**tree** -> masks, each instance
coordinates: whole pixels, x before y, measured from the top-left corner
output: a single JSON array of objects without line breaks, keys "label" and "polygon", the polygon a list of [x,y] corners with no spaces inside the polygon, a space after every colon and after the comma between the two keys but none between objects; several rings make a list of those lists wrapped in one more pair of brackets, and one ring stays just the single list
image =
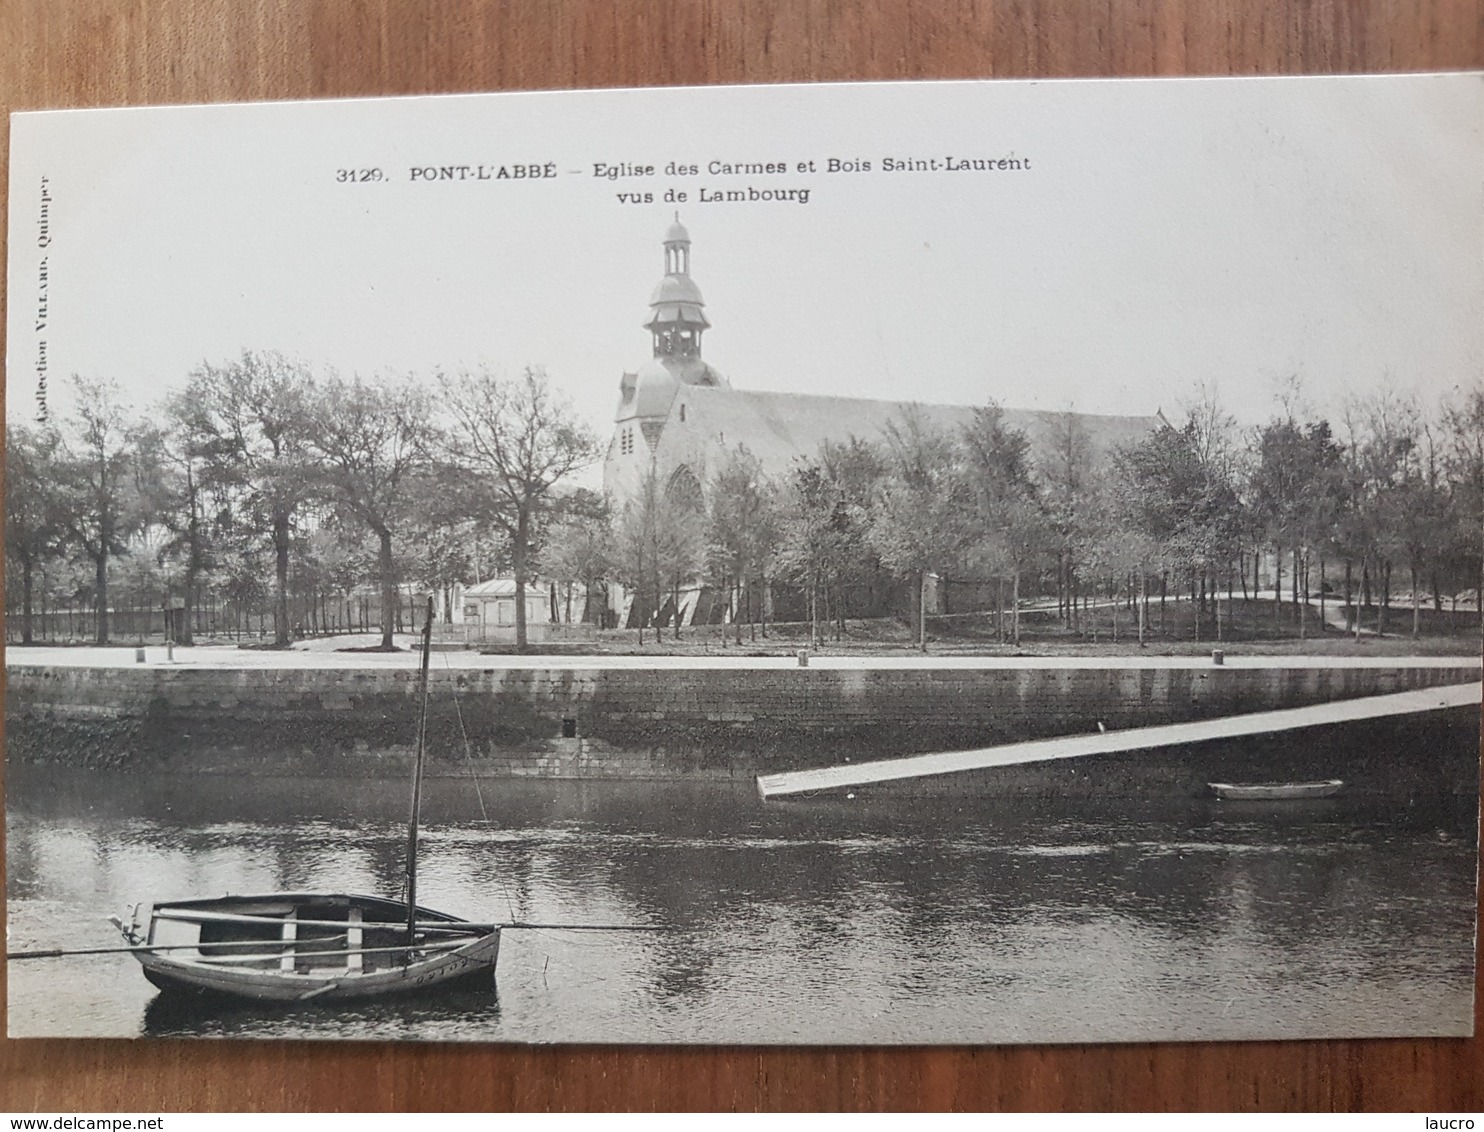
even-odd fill
[{"label": "tree", "polygon": [[252,538],[267,536],[273,551],[275,568],[275,643],[283,648],[289,644],[288,581],[296,513],[308,496],[310,475],[305,465],[307,433],[311,423],[310,391],[314,382],[306,368],[275,353],[246,351],[236,360],[219,365],[203,363],[190,376],[185,390],[168,404],[180,438],[176,451],[198,468],[206,491],[233,497],[231,523]]},{"label": "tree", "polygon": [[379,549],[371,544],[369,534],[361,524],[353,519],[349,525],[343,524],[333,511],[315,524],[305,540],[299,558],[310,565],[322,590],[334,594],[337,606],[344,606],[332,620],[339,623],[342,611],[345,630],[350,632],[357,624],[357,611],[351,603],[352,596],[359,582],[375,575]]},{"label": "tree", "polygon": [[1189,579],[1199,632],[1209,594],[1215,595],[1213,567],[1229,561],[1236,542],[1238,523],[1238,499],[1224,448],[1211,442],[1208,433],[1209,419],[1193,413],[1181,428],[1162,427],[1140,443],[1117,454],[1115,482],[1125,486],[1122,508],[1133,531],[1147,540],[1146,545]]},{"label": "tree", "polygon": [[644,645],[644,632],[649,623],[650,602],[646,589],[653,573],[652,534],[658,502],[654,473],[652,469],[640,483],[638,492],[630,497],[614,517],[612,540],[612,565],[615,577],[630,593],[630,618],[638,630],[640,647]]},{"label": "tree", "polygon": [[[1292,585],[1301,637],[1304,632],[1308,603],[1307,583],[1310,553],[1320,551],[1336,542],[1343,480],[1343,454],[1326,420],[1301,422],[1291,413],[1271,421],[1257,432],[1256,462],[1251,479],[1252,502],[1258,521],[1280,558],[1284,550],[1291,550],[1293,566]],[[1279,608],[1282,603],[1281,585],[1276,596]]]},{"label": "tree", "polygon": [[1448,497],[1443,481],[1443,460],[1437,431],[1419,413],[1410,424],[1410,440],[1401,455],[1397,469],[1394,541],[1405,557],[1409,568],[1412,610],[1411,634],[1414,639],[1420,635],[1421,595],[1429,573],[1435,577],[1438,564],[1446,550],[1450,538]]},{"label": "tree", "polygon": [[403,576],[412,576],[431,593],[441,596],[441,607],[444,622],[454,622],[453,599],[454,586],[473,576],[470,548],[472,524],[444,521],[431,518],[425,513],[413,520],[411,546]]},{"label": "tree", "polygon": [[886,475],[886,465],[880,446],[853,436],[844,441],[822,443],[819,453],[819,463],[832,497],[831,538],[826,566],[834,595],[832,603],[838,636],[844,636],[852,591],[865,589],[865,608],[867,612],[875,606],[874,593],[880,581],[887,575],[870,540],[871,521],[880,486]]},{"label": "tree", "polygon": [[[190,413],[179,394],[166,400],[163,429],[146,430],[141,439],[141,479],[148,483],[149,518],[166,530],[166,539],[157,552],[161,563],[175,558],[182,568],[181,586],[183,603],[178,623],[172,629],[179,644],[194,644],[194,622],[203,580],[215,561],[217,525],[208,493],[213,481],[206,471],[209,442],[194,426]],[[167,622],[167,635],[173,627]]]},{"label": "tree", "polygon": [[571,623],[572,582],[581,582],[585,606],[580,617],[585,621],[602,620],[591,603],[595,591],[610,575],[612,568],[612,516],[608,501],[587,489],[579,489],[561,497],[560,514],[551,522],[547,538],[539,556],[540,571],[552,579],[560,579],[566,584],[564,621]]},{"label": "tree", "polygon": [[687,472],[677,477],[673,476],[659,496],[650,530],[652,538],[652,558],[655,568],[656,615],[662,615],[667,604],[672,611],[671,622],[673,639],[678,640],[683,619],[682,588],[697,577],[703,567],[705,552],[705,512],[694,477]]},{"label": "tree", "polygon": [[885,429],[886,477],[878,493],[876,510],[872,517],[871,537],[884,565],[900,578],[917,580],[917,645],[926,650],[926,594],[929,574],[945,571],[960,561],[969,536],[964,521],[966,499],[957,473],[958,451],[952,437],[933,426],[917,406],[910,406]]},{"label": "tree", "polygon": [[73,377],[77,407],[71,422],[73,436],[60,467],[59,483],[64,494],[63,513],[70,540],[94,566],[95,637],[99,646],[109,644],[109,565],[112,557],[129,553],[129,539],[137,527],[138,507],[131,467],[135,454],[135,431],[126,417],[116,383]]},{"label": "tree", "polygon": [[[741,444],[728,454],[713,478],[705,521],[706,557],[713,580],[737,594],[733,618],[736,641],[741,644],[741,618],[738,614],[744,593],[750,595],[753,586],[764,580],[779,545],[779,528],[774,488],[763,472],[760,461]],[[811,578],[811,610],[816,606],[818,577]]]},{"label": "tree", "polygon": [[6,554],[8,561],[18,567],[21,578],[22,643],[33,643],[33,595],[36,570],[61,553],[68,531],[60,492],[61,438],[53,429],[35,429],[7,423],[5,459]]},{"label": "tree", "polygon": [[480,516],[496,524],[509,535],[516,588],[516,648],[524,652],[527,647],[525,592],[531,573],[532,549],[556,505],[556,489],[576,472],[594,462],[601,454],[595,434],[577,418],[568,401],[555,393],[542,369],[529,366],[519,378],[506,381],[483,369],[443,381],[451,422],[443,444],[452,463],[470,475],[473,489],[468,496],[477,502]]},{"label": "tree", "polygon": [[[778,561],[785,577],[801,581],[808,588],[811,623],[811,641],[817,646],[823,643],[819,614],[819,592],[827,577],[836,552],[839,519],[843,505],[820,464],[813,462],[798,462],[788,480],[779,511],[780,533]],[[723,555],[716,573],[724,579],[735,579],[739,575]],[[740,618],[735,618],[738,644],[741,640]]]},{"label": "tree", "polygon": [[1247,484],[1250,460],[1242,445],[1236,419],[1222,405],[1214,388],[1200,383],[1193,398],[1185,404],[1186,427],[1190,432],[1196,460],[1203,479],[1200,525],[1197,552],[1209,568],[1211,597],[1219,640],[1223,629],[1218,587],[1224,573],[1229,603],[1233,593],[1234,564],[1239,567],[1243,534],[1251,527],[1242,491]]},{"label": "tree", "polygon": [[1078,573],[1084,548],[1091,542],[1098,527],[1093,499],[1095,483],[1095,454],[1086,430],[1077,415],[1069,411],[1058,415],[1052,428],[1050,441],[1036,470],[1046,514],[1055,537],[1058,602],[1065,626],[1075,629],[1078,624]]},{"label": "tree", "polygon": [[[1350,441],[1345,470],[1349,512],[1345,530],[1347,542],[1359,555],[1362,566],[1362,584],[1367,604],[1373,583],[1379,588],[1376,630],[1379,635],[1386,632],[1391,590],[1390,581],[1393,555],[1406,549],[1407,508],[1415,502],[1407,481],[1414,476],[1420,419],[1415,401],[1397,396],[1389,388],[1369,397],[1351,399],[1345,409]],[[1374,579],[1369,569],[1376,567]],[[1356,629],[1360,628],[1357,612]]]},{"label": "tree", "polygon": [[408,379],[397,383],[333,377],[315,386],[308,394],[307,438],[309,450],[319,458],[318,490],[329,505],[366,527],[378,540],[377,570],[381,595],[381,648],[391,651],[400,596],[393,552],[393,535],[407,517],[414,498],[413,478],[425,461],[430,434],[430,407],[426,393]]},{"label": "tree", "polygon": [[968,496],[966,550],[969,563],[982,573],[1001,578],[1010,575],[1012,585],[1012,638],[1017,647],[1020,642],[1020,588],[1022,576],[1042,554],[1050,533],[1036,486],[1031,477],[1028,438],[1005,423],[1003,411],[997,403],[977,408],[972,422],[964,431],[962,441],[964,457],[963,480]]},{"label": "tree", "polygon": [[[694,576],[704,554],[704,513],[694,508],[693,501],[661,487],[652,467],[640,482],[639,490],[626,502],[615,523],[613,568],[619,581],[633,592],[631,615],[643,641],[643,628],[658,620],[667,592],[677,588],[681,581]],[[680,610],[675,610],[677,637]]]},{"label": "tree", "polygon": [[854,436],[844,441],[822,443],[816,458],[797,460],[783,484],[774,491],[778,533],[776,563],[783,575],[809,589],[812,639],[822,644],[824,622],[832,621],[836,640],[845,634],[851,588],[868,587],[881,573],[880,564],[869,538],[872,512],[886,470],[879,448]]},{"label": "tree", "polygon": [[1484,385],[1477,381],[1443,406],[1442,416],[1443,440],[1443,459],[1448,478],[1451,505],[1458,533],[1454,536],[1459,555],[1471,576],[1477,609],[1484,625],[1484,469]]}]

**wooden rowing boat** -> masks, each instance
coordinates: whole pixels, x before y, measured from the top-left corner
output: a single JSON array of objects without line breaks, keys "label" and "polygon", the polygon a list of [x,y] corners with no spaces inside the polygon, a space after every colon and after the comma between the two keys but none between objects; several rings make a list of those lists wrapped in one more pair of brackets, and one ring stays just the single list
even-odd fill
[{"label": "wooden rowing boat", "polygon": [[421,789],[426,749],[429,662],[434,604],[429,597],[423,636],[420,673],[421,706],[406,853],[406,900],[338,893],[282,893],[225,896],[139,904],[114,922],[151,983],[167,991],[271,1002],[336,1001],[405,994],[481,979],[492,982],[499,951],[500,925],[473,923],[417,905],[417,863]]},{"label": "wooden rowing boat", "polygon": [[1330,798],[1338,793],[1344,785],[1343,780],[1332,779],[1320,781],[1279,783],[1237,784],[1211,782],[1207,784],[1218,798],[1223,800],[1274,801]]},{"label": "wooden rowing boat", "polygon": [[499,950],[500,928],[492,924],[475,924],[422,907],[415,908],[414,930],[408,937],[405,903],[373,896],[326,893],[272,893],[162,902],[134,906],[128,920],[114,920],[151,982],[162,990],[275,1002],[354,1000],[425,991],[440,987],[491,981]]}]

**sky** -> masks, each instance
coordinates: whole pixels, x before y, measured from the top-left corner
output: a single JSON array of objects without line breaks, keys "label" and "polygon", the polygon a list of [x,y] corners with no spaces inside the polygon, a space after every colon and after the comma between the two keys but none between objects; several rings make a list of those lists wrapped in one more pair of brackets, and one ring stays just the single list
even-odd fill
[{"label": "sky", "polygon": [[[693,237],[692,268],[712,323],[703,354],[739,388],[1102,413],[1176,415],[1204,384],[1245,424],[1269,418],[1278,387],[1296,377],[1312,410],[1334,417],[1348,396],[1387,385],[1430,401],[1479,378],[1484,357],[1484,86],[1477,75],[826,85],[539,93],[21,114],[12,119],[7,404],[12,420],[32,418],[43,344],[52,416],[70,412],[69,375],[113,379],[141,411],[184,382],[195,365],[275,349],[325,371],[421,375],[482,365],[510,375],[539,364],[602,436],[610,429],[621,375],[649,359],[648,296],[663,272],[661,238],[677,210]],[[791,190],[793,200],[701,201],[703,193]],[[1022,166],[947,171],[948,156]],[[939,162],[938,170],[890,170],[886,162]],[[783,165],[784,173],[726,171],[746,164]],[[499,178],[521,164],[556,175]],[[439,179],[438,168],[469,166],[465,179]],[[871,168],[830,173],[829,159]],[[666,175],[672,161],[697,173]]]}]

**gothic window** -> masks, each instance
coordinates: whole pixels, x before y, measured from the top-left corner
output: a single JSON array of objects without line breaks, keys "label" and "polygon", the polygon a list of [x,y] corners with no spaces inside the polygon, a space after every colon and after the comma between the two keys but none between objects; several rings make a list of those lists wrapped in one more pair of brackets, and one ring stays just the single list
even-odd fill
[{"label": "gothic window", "polygon": [[695,474],[687,466],[681,465],[671,476],[666,488],[666,498],[695,513],[701,513],[705,509],[701,486]]}]

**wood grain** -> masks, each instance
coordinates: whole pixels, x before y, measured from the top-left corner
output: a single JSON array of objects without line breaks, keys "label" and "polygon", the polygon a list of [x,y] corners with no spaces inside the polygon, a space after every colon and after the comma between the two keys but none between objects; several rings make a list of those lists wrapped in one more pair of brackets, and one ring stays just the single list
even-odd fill
[{"label": "wood grain", "polygon": [[[304,98],[482,90],[910,78],[1293,73],[1461,69],[1484,67],[1484,0],[1353,0],[918,0],[676,0],[672,3],[438,0],[0,0],[0,99],[3,109]],[[1484,1108],[1484,1048],[1478,1040],[928,1049],[537,1048],[232,1042],[27,1040],[0,1044],[0,1110],[401,1109],[1479,1109]]]}]

